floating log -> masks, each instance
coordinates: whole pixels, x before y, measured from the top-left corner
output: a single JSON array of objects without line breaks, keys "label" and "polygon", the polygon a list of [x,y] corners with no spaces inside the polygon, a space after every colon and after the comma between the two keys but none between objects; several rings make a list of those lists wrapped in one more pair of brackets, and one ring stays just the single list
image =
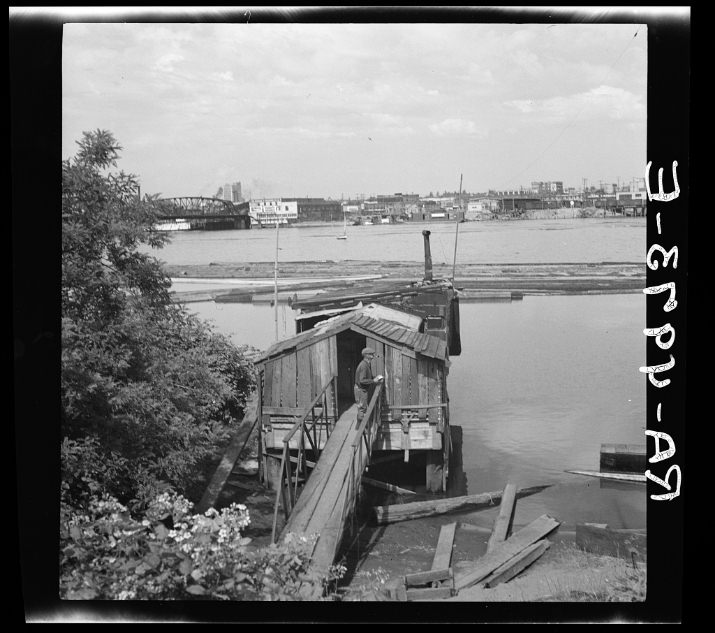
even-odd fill
[{"label": "floating log", "polygon": [[252,303],[253,293],[252,291],[238,293],[232,292],[224,294],[217,294],[213,296],[214,303]]},{"label": "floating log", "polygon": [[543,539],[529,546],[520,553],[499,567],[480,583],[487,588],[493,587],[503,582],[507,582],[520,573],[539,558],[550,546],[550,541]]},{"label": "floating log", "polygon": [[647,469],[646,449],[646,445],[624,444],[602,444],[600,454],[600,472],[643,473]]},{"label": "floating log", "polygon": [[634,554],[640,561],[645,561],[647,556],[647,536],[645,530],[641,531],[610,529],[597,524],[584,523],[576,525],[576,545],[585,551],[597,554],[623,558],[630,561]]},{"label": "floating log", "polygon": [[507,539],[511,530],[515,510],[516,494],[516,484],[508,483],[505,487],[503,493],[498,516],[495,520],[493,529],[487,545],[487,552],[491,551],[500,543]]},{"label": "floating log", "polygon": [[454,540],[456,529],[456,523],[441,526],[437,547],[432,564],[432,571],[450,567]]},{"label": "floating log", "polygon": [[645,483],[646,479],[645,475],[632,473],[610,473],[593,471],[577,470],[567,470],[568,473],[576,474],[604,479],[636,483]]},{"label": "floating log", "polygon": [[414,495],[417,494],[413,491],[408,489],[402,488],[398,486],[363,476],[361,481],[365,484],[378,488],[392,492],[403,494]]},{"label": "floating log", "polygon": [[[472,495],[415,502],[373,507],[375,524],[385,524],[460,511],[469,511],[499,505],[504,491],[495,491]],[[551,486],[544,485],[520,489],[516,493],[516,498],[520,498],[538,493]]]},{"label": "floating log", "polygon": [[507,540],[497,546],[493,551],[486,554],[476,562],[472,569],[455,574],[454,583],[457,591],[473,585],[481,581],[532,544],[544,538],[559,526],[560,522],[545,514],[535,520],[514,534]]}]

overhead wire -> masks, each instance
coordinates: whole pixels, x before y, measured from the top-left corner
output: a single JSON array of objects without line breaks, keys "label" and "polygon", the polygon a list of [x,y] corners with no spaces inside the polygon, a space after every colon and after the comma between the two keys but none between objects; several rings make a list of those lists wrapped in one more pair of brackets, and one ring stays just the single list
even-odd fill
[{"label": "overhead wire", "polygon": [[[556,136],[533,160],[510,179],[513,182],[540,159],[563,135],[576,121],[586,106],[585,102],[578,110],[571,120],[565,124]],[[616,65],[625,54],[632,43],[632,40],[636,38],[641,29],[640,25],[634,34],[630,39],[625,46],[614,62],[610,65],[601,81],[605,81],[610,75]]]}]

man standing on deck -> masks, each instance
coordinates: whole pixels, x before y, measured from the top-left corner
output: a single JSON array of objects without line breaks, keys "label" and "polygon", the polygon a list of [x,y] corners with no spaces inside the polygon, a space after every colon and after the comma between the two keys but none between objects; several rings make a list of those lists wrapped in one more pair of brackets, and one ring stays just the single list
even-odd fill
[{"label": "man standing on deck", "polygon": [[373,349],[367,347],[362,350],[363,358],[358,365],[355,374],[354,396],[358,406],[357,417],[358,423],[361,422],[368,406],[369,398],[372,393],[372,387],[382,380],[382,376],[373,377],[370,363],[376,354]]}]

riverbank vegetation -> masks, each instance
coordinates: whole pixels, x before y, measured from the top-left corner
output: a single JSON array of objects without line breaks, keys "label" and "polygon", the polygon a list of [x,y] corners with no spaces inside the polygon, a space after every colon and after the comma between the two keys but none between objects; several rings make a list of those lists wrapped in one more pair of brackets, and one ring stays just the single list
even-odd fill
[{"label": "riverbank vegetation", "polygon": [[234,504],[218,512],[212,508],[203,515],[192,514],[187,495],[218,448],[226,442],[241,417],[255,380],[249,353],[169,299],[170,280],[157,259],[138,251],[140,244],[160,248],[167,238],[153,229],[157,217],[152,196],[140,200],[137,178],[115,170],[121,148],[109,132],[99,130],[83,133],[76,156],[62,162],[62,301],[61,399],[62,409],[60,564],[60,596],[66,599],[125,599],[171,598],[258,599],[298,598],[305,585],[323,581],[307,575],[310,545],[300,540],[256,551],[240,533],[251,520],[245,507]]}]

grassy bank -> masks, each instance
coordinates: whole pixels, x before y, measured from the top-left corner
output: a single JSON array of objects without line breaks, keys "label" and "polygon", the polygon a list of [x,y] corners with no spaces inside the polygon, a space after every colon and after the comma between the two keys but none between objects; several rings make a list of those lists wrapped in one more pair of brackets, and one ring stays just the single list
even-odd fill
[{"label": "grassy bank", "polygon": [[452,601],[501,602],[624,602],[644,601],[646,597],[646,567],[642,563],[636,567],[630,562],[623,559],[592,554],[581,550],[571,541],[554,542],[550,549],[537,561],[518,576],[510,581],[489,589],[475,587],[462,590]]}]

